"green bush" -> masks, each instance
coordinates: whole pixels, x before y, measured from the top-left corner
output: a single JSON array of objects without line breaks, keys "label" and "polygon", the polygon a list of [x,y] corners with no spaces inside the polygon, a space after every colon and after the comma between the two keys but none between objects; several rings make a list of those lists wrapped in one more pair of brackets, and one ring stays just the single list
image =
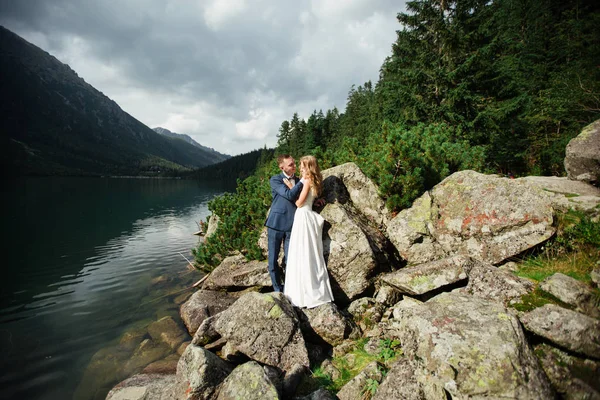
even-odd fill
[{"label": "green bush", "polygon": [[359,161],[360,168],[379,186],[380,193],[386,200],[388,208],[393,211],[409,207],[416,198],[454,172],[465,169],[482,170],[484,163],[484,148],[480,146],[470,146],[467,141],[458,139],[462,135],[460,130],[446,124],[420,124],[407,130],[400,124],[384,123],[380,132],[371,135],[369,143],[364,149]]},{"label": "green bush", "polygon": [[218,197],[209,202],[209,210],[219,217],[220,221],[214,234],[209,237],[195,249],[192,250],[198,265],[206,272],[211,271],[224,257],[238,250],[249,259],[262,259],[262,252],[257,243],[271,200],[269,183],[266,177],[251,176],[243,181],[238,181],[235,195],[229,193]]}]

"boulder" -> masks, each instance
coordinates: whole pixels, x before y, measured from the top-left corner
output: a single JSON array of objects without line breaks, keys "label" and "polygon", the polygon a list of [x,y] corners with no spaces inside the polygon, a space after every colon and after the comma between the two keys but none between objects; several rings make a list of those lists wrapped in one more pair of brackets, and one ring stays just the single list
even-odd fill
[{"label": "boulder", "polygon": [[334,303],[327,303],[311,309],[299,309],[298,314],[300,318],[302,332],[305,338],[311,338],[324,341],[330,345],[335,346],[341,343],[346,339],[357,339],[360,335],[360,331],[350,316],[342,313]]},{"label": "boulder", "polygon": [[562,347],[585,356],[600,359],[600,321],[574,311],[563,308],[553,304],[546,304],[543,306],[535,309],[521,316],[520,319],[526,329]]},{"label": "boulder", "polygon": [[535,284],[531,281],[517,276],[513,273],[505,269],[500,269],[488,263],[478,262],[473,265],[469,271],[468,285],[464,288],[464,292],[478,297],[501,302],[506,305],[514,302],[518,302],[523,295],[530,293],[535,289]]},{"label": "boulder", "polygon": [[545,344],[539,344],[533,349],[553,386],[563,399],[570,400],[581,399],[600,400],[600,383],[597,378],[600,376],[600,363],[592,360],[576,357],[569,354],[563,351]]},{"label": "boulder", "polygon": [[251,400],[257,400],[270,399],[277,400],[280,398],[276,387],[266,374],[262,366],[255,362],[251,361],[241,365],[237,366],[225,380],[222,385],[216,398],[218,400],[236,400],[240,399]]},{"label": "boulder", "polygon": [[232,367],[227,363],[214,354],[198,346],[192,345],[188,346],[178,362],[177,371],[177,383],[174,391],[177,399],[211,399],[219,386],[231,372]]},{"label": "boulder", "polygon": [[185,341],[189,339],[189,337],[182,327],[172,318],[172,317],[168,316],[162,318],[159,320],[152,323],[148,326],[148,332],[154,341],[158,342],[162,342],[169,346],[171,349],[175,350]]},{"label": "boulder", "polygon": [[365,333],[381,320],[385,311],[385,306],[371,298],[365,297],[353,301],[349,306],[347,310],[348,312],[358,324],[361,330]]},{"label": "boulder", "polygon": [[248,293],[238,299],[231,307],[219,314],[214,323],[213,329],[241,352],[253,360],[279,368],[284,371],[290,371],[297,364],[309,367],[309,361],[305,344],[293,306],[289,302],[281,293],[270,293],[266,294]]},{"label": "boulder", "polygon": [[585,182],[571,180],[566,177],[528,176],[527,177],[519,178],[536,185],[541,188],[549,194],[554,208],[563,211],[567,211],[573,209],[594,214],[599,211],[597,208],[600,203],[600,188],[594,186]]},{"label": "boulder", "polygon": [[[337,396],[339,400],[363,400],[365,397],[365,393],[373,394],[369,391],[369,387],[368,385],[369,381],[373,381],[379,384],[383,378],[382,369],[384,368],[375,361],[370,363],[359,373],[338,391]],[[370,388],[376,390],[378,386]]]},{"label": "boulder", "polygon": [[193,336],[202,322],[209,317],[219,313],[229,307],[238,298],[228,293],[218,291],[198,290],[181,306],[180,311],[181,318],[186,326],[189,333]]},{"label": "boulder", "polygon": [[119,373],[123,378],[139,372],[148,365],[163,358],[172,353],[172,348],[166,343],[149,339],[146,339],[140,343],[128,360],[122,364]]},{"label": "boulder", "polygon": [[324,230],[323,241],[324,255],[329,273],[336,303],[341,304],[346,304],[359,297],[369,290],[374,288],[371,278],[389,263],[385,260],[386,238],[353,211],[351,205],[344,205],[340,203],[330,203],[322,210],[321,215],[326,221]]},{"label": "boulder", "polygon": [[594,318],[600,318],[600,310],[596,295],[590,287],[584,283],[561,273],[557,273],[545,279],[540,285],[540,288],[567,304],[574,307],[578,311]]},{"label": "boulder", "polygon": [[466,256],[459,255],[418,265],[413,267],[403,268],[394,272],[382,275],[380,279],[386,284],[398,289],[402,294],[417,295],[421,295],[433,291],[442,287],[451,285],[461,281],[466,281],[468,276],[467,274],[471,267],[478,261]]},{"label": "boulder", "polygon": [[[386,226],[391,216],[385,205],[385,203],[379,195],[379,191],[377,187],[360,169],[355,163],[350,162],[323,171],[322,174],[325,180],[331,176],[337,177],[340,181],[331,181],[331,184],[342,184],[348,197],[358,212],[372,221],[378,226]],[[329,193],[339,192],[341,190],[333,190]]]},{"label": "boulder", "polygon": [[448,396],[439,382],[430,380],[423,368],[419,368],[416,361],[405,357],[400,357],[397,361],[392,364],[390,369],[381,383],[372,399],[373,400],[447,400]]},{"label": "boulder", "polygon": [[267,287],[271,287],[271,281],[268,272],[268,266],[266,261],[247,261],[243,255],[239,254],[238,255],[230,256],[224,259],[211,273],[201,287],[205,290],[238,290],[256,286]]},{"label": "boulder", "polygon": [[142,370],[142,374],[146,374],[153,375],[151,374],[171,375],[175,376],[180,355],[176,354],[171,354],[164,359],[156,361],[152,363],[147,366]]},{"label": "boulder", "polygon": [[569,179],[596,184],[600,183],[600,120],[598,120],[583,128],[582,132],[568,143],[564,162],[565,168]]},{"label": "boulder", "polygon": [[375,301],[385,306],[391,306],[402,300],[402,295],[401,291],[397,289],[392,286],[388,285],[383,282],[380,286],[375,295]]},{"label": "boulder", "polygon": [[149,374],[138,374],[127,379],[115,386],[106,396],[106,400],[163,400],[172,399],[174,400],[178,398],[171,394],[176,382],[175,375]]},{"label": "boulder", "polygon": [[411,264],[417,264],[439,259],[456,254],[464,254],[493,264],[497,264],[530,248],[545,241],[554,234],[553,219],[554,210],[550,196],[539,187],[524,180],[507,179],[466,170],[452,174],[414,202],[412,207],[402,211],[389,222],[387,232],[390,239],[398,250],[401,256]]},{"label": "boulder", "polygon": [[485,398],[539,399],[553,398],[554,394],[549,383],[528,344],[519,322],[501,303],[480,298],[456,293],[443,293],[426,302],[397,310],[394,314],[398,319],[389,322],[385,333],[388,338],[400,340],[404,356],[411,360],[415,360],[417,376],[428,376],[429,383],[445,389],[454,399]]}]

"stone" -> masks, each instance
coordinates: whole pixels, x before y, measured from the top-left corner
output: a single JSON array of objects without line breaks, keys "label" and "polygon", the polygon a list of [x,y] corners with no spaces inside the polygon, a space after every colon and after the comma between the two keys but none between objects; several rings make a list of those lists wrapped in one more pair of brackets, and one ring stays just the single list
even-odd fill
[{"label": "stone", "polygon": [[570,141],[566,148],[566,153],[564,163],[568,178],[572,180],[582,181],[594,184],[600,183],[600,120],[597,120],[583,128],[581,133]]},{"label": "stone", "polygon": [[154,341],[158,342],[162,342],[168,345],[171,349],[175,350],[185,341],[189,339],[189,337],[182,327],[171,317],[167,316],[162,318],[159,320],[152,323],[148,326],[148,332]]},{"label": "stone", "polygon": [[112,388],[106,396],[106,400],[175,400],[179,398],[172,392],[176,382],[175,375],[147,374],[138,374],[127,379]]},{"label": "stone", "polygon": [[364,394],[368,389],[368,381],[371,380],[378,383],[382,381],[383,375],[381,371],[382,367],[376,361],[370,363],[358,374],[340,389],[337,394],[338,400],[360,400],[364,399]]},{"label": "stone", "polygon": [[180,315],[189,333],[193,336],[202,322],[207,318],[216,314],[226,309],[237,300],[237,297],[225,292],[202,290],[198,290],[180,308]]},{"label": "stone", "polygon": [[401,291],[393,287],[382,282],[374,297],[375,301],[385,306],[391,306],[402,300],[402,295]]},{"label": "stone", "polygon": [[478,262],[469,271],[469,281],[464,291],[466,293],[491,300],[499,301],[506,305],[514,302],[518,302],[522,296],[532,292],[535,287],[534,282],[517,276],[511,272],[497,268],[488,263]]},{"label": "stone", "polygon": [[456,399],[477,398],[547,399],[555,397],[552,388],[527,342],[518,319],[499,302],[457,293],[443,293],[423,303],[403,308],[397,319],[389,321],[384,337],[402,342],[403,357],[416,361],[412,367],[416,376],[427,376],[428,382],[447,391],[451,397]]},{"label": "stone", "polygon": [[231,372],[233,368],[227,363],[214,354],[198,346],[192,345],[188,346],[178,362],[177,371],[177,386],[176,390],[177,398],[186,399],[211,399],[219,386]]},{"label": "stone", "polygon": [[469,257],[459,255],[418,265],[413,267],[403,268],[394,272],[382,275],[380,279],[386,284],[394,287],[404,294],[417,295],[421,295],[433,291],[442,287],[454,284],[461,281],[466,281],[468,276],[467,273],[476,262]]},{"label": "stone", "polygon": [[594,318],[600,318],[600,310],[596,295],[592,289],[584,283],[566,275],[560,273],[556,273],[547,278],[540,284],[540,288],[554,296],[563,302],[573,307],[578,311]]},{"label": "stone", "polygon": [[309,366],[308,354],[300,328],[298,319],[292,306],[282,293],[275,293],[261,294],[252,292],[240,297],[231,307],[219,314],[214,324],[214,330],[249,358],[258,362],[280,368],[283,372],[290,370],[297,364]]},{"label": "stone", "polygon": [[520,319],[526,329],[562,347],[585,356],[600,359],[600,321],[592,318],[580,313],[552,304],[546,304],[520,316]]},{"label": "stone", "polygon": [[232,256],[226,257],[211,273],[201,287],[205,290],[239,290],[254,286],[267,287],[271,287],[271,281],[268,272],[268,266],[266,261],[247,261],[243,255],[239,254]]},{"label": "stone", "polygon": [[208,224],[207,230],[205,234],[206,239],[207,238],[214,235],[217,229],[220,222],[220,217],[216,214],[212,213],[209,219]]},{"label": "stone", "polygon": [[552,200],[550,195],[538,186],[521,179],[507,179],[466,170],[452,174],[414,202],[411,208],[402,211],[389,222],[387,232],[390,239],[402,257],[413,265],[443,258],[457,254],[463,254],[493,264],[497,264],[547,240],[554,234]]},{"label": "stone", "polygon": [[324,341],[330,345],[335,346],[341,343],[346,339],[357,339],[360,335],[360,331],[349,314],[342,313],[334,303],[326,303],[311,309],[299,309],[298,314],[301,324],[301,329],[305,338],[311,338]]},{"label": "stone", "polygon": [[600,362],[573,356],[559,349],[552,347],[547,344],[540,344],[535,346],[534,351],[547,375],[559,394],[564,399],[579,399],[600,400],[600,382],[598,378],[600,375]]},{"label": "stone", "polygon": [[257,363],[252,361],[241,365],[237,366],[225,380],[222,385],[216,398],[218,400],[236,400],[240,399],[249,400],[269,400],[267,399],[279,400],[279,395],[276,387],[266,375],[262,367]]}]

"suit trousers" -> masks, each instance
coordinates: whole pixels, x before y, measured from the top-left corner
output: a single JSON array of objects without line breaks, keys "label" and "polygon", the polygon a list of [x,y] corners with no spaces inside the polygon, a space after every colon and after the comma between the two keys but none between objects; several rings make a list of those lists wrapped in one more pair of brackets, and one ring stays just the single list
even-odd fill
[{"label": "suit trousers", "polygon": [[275,292],[283,292],[283,283],[284,281],[281,267],[279,265],[278,260],[282,242],[284,245],[284,264],[285,264],[289,246],[291,231],[279,231],[268,227],[268,269],[273,287]]}]

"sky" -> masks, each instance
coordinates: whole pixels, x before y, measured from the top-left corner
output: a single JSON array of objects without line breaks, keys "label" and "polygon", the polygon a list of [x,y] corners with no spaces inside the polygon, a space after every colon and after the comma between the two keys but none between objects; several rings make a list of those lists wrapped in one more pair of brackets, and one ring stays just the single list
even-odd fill
[{"label": "sky", "polygon": [[391,47],[400,28],[395,16],[404,10],[405,1],[381,0],[20,0],[0,0],[0,24],[51,54],[70,67],[87,82],[118,103],[123,110],[151,128],[162,127],[178,133],[187,134],[201,144],[230,155],[240,154],[264,147],[275,147],[279,128],[284,120],[290,120],[295,112],[306,120],[314,110],[325,112],[336,107],[343,113],[351,86],[377,81],[382,63],[391,53]]}]

